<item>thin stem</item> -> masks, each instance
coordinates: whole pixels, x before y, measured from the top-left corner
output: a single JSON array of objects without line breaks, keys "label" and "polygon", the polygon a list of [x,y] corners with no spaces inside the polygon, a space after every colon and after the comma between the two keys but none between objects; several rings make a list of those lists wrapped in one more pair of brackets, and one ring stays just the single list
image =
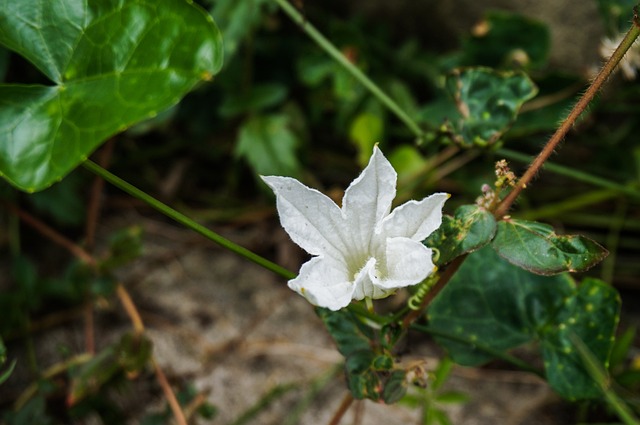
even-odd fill
[{"label": "thin stem", "polygon": [[116,287],[116,293],[122,305],[130,319],[132,323],[134,330],[135,335],[139,336],[143,334],[145,329],[143,322],[139,313],[131,297],[126,289],[122,284],[123,283],[118,283]]},{"label": "thin stem", "polygon": [[539,171],[558,145],[563,139],[588,106],[607,79],[613,71],[615,67],[622,59],[624,55],[634,42],[640,33],[640,28],[636,25],[637,16],[634,16],[634,23],[618,47],[600,71],[592,83],[584,94],[578,101],[539,154],[517,183],[511,192],[505,198],[497,208],[494,214],[496,218],[500,219],[507,214],[512,205],[523,190],[527,187],[534,177]]},{"label": "thin stem", "polygon": [[89,265],[93,267],[97,267],[97,263],[92,256],[78,245],[63,236],[52,228],[45,224],[26,212],[11,204],[5,204],[9,211],[10,211],[21,219],[25,223],[29,225],[46,237],[55,243],[65,248],[77,258]]},{"label": "thin stem", "polygon": [[188,425],[186,418],[178,401],[164,373],[157,363],[154,357],[151,357],[151,362],[155,370],[156,376],[160,385],[161,386],[166,397],[173,414],[176,421],[179,425]]},{"label": "thin stem", "polygon": [[328,425],[338,425],[344,415],[351,405],[353,403],[354,399],[350,392],[346,394],[336,412],[335,412]]},{"label": "thin stem", "polygon": [[209,229],[203,226],[181,213],[173,209],[106,170],[89,160],[83,163],[84,167],[103,178],[110,183],[134,197],[146,203],[163,214],[225,248],[253,262],[266,269],[287,279],[293,279],[296,275],[292,272],[264,258],[241,246],[232,242]]},{"label": "thin stem", "polygon": [[376,84],[348,59],[325,37],[312,25],[286,0],[274,0],[292,20],[298,24],[307,35],[315,41],[315,43],[341,65],[406,125],[409,130],[421,141],[424,139],[424,133],[416,122],[392,99]]}]

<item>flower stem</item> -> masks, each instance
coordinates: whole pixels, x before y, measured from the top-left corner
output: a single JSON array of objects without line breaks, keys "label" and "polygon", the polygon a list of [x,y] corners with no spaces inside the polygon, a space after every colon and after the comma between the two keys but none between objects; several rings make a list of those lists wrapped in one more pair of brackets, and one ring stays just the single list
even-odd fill
[{"label": "flower stem", "polygon": [[296,275],[292,272],[280,266],[225,238],[211,230],[203,226],[181,213],[173,209],[94,163],[88,159],[82,164],[88,170],[100,176],[110,183],[134,197],[146,203],[163,214],[221,246],[249,260],[270,271],[287,279],[293,279]]},{"label": "flower stem", "polygon": [[509,210],[519,195],[527,186],[538,172],[581,115],[585,110],[611,74],[616,66],[622,59],[627,51],[633,44],[640,33],[637,13],[634,9],[634,23],[618,47],[600,71],[584,94],[578,101],[539,154],[516,184],[512,191],[508,194],[496,209],[494,214],[497,219],[501,219]]},{"label": "flower stem", "polygon": [[382,90],[354,64],[348,59],[325,37],[312,25],[286,0],[274,0],[293,21],[299,25],[302,29],[313,41],[342,66],[405,124],[408,128],[420,141],[424,140],[424,133],[417,123],[392,99]]}]

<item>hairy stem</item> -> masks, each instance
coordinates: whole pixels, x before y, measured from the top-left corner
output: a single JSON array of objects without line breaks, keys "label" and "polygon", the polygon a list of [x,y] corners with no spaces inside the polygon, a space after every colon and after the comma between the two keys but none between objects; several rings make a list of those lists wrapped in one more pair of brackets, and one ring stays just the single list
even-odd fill
[{"label": "hairy stem", "polygon": [[584,94],[578,101],[539,154],[516,184],[512,191],[508,194],[496,209],[494,213],[495,217],[499,219],[506,215],[513,204],[519,195],[530,183],[556,148],[585,110],[611,74],[616,66],[622,59],[627,51],[634,42],[640,33],[640,28],[637,23],[637,13],[634,17],[634,23],[620,44],[598,74]]},{"label": "hairy stem", "polygon": [[298,24],[307,35],[322,49],[341,65],[373,95],[393,113],[397,116],[418,139],[422,141],[424,137],[424,133],[417,123],[390,97],[355,65],[338,49],[312,25],[286,0],[274,0],[293,21]]}]

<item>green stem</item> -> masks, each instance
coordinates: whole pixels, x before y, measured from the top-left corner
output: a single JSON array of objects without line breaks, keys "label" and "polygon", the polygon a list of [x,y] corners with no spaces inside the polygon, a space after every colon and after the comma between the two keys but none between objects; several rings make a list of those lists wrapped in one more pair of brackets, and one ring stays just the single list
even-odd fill
[{"label": "green stem", "polygon": [[340,64],[355,78],[364,86],[381,102],[403,122],[421,142],[424,138],[424,133],[417,123],[392,99],[356,66],[350,61],[325,37],[312,25],[286,0],[274,0],[293,21],[298,24],[307,35],[314,40],[316,44]]},{"label": "green stem", "polygon": [[287,279],[293,279],[296,275],[290,271],[264,258],[241,246],[236,244],[207,228],[203,226],[181,213],[173,209],[94,163],[88,160],[83,163],[84,167],[130,195],[146,203],[163,214],[221,246],[253,262],[266,269]]},{"label": "green stem", "polygon": [[607,189],[591,191],[556,203],[551,203],[536,210],[532,210],[517,214],[517,218],[525,220],[539,220],[544,218],[555,217],[559,216],[563,213],[569,211],[576,210],[614,198],[619,196],[618,191]]}]

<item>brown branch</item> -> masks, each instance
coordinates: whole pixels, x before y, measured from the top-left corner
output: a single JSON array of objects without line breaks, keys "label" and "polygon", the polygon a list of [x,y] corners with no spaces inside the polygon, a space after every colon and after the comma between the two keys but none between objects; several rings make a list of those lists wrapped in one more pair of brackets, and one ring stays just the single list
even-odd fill
[{"label": "brown branch", "polygon": [[343,399],[337,411],[335,412],[328,425],[338,425],[346,412],[354,401],[352,394],[348,392]]},{"label": "brown branch", "polygon": [[528,186],[558,145],[563,139],[602,87],[617,65],[623,58],[625,53],[631,46],[640,33],[640,28],[638,25],[637,11],[634,10],[634,24],[628,32],[618,47],[607,61],[584,94],[578,101],[539,154],[516,184],[512,191],[508,194],[496,209],[493,215],[499,220],[506,215],[513,204],[522,191]]}]

